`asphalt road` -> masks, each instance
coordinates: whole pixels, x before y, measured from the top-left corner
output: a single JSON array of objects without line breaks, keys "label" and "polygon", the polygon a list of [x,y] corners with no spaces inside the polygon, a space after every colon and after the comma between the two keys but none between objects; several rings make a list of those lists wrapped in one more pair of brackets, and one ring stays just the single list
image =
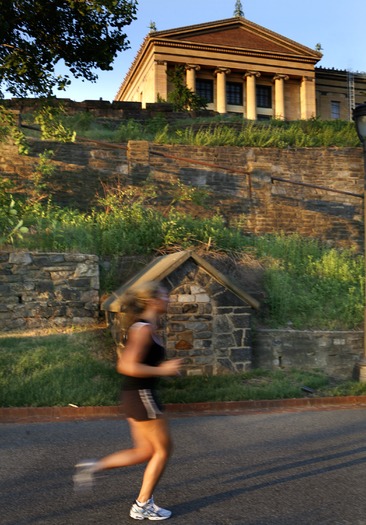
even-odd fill
[{"label": "asphalt road", "polygon": [[[366,525],[366,409],[349,409],[179,418],[171,420],[175,451],[165,475],[155,493],[155,502],[172,510],[174,514],[168,523],[183,525]],[[130,506],[138,490],[143,467],[135,467],[111,471],[99,476],[96,487],[91,493],[80,495],[73,492],[72,482],[73,466],[78,459],[99,457],[130,444],[127,422],[123,421],[86,421],[0,425],[0,525],[112,525],[135,523],[128,515]]]}]

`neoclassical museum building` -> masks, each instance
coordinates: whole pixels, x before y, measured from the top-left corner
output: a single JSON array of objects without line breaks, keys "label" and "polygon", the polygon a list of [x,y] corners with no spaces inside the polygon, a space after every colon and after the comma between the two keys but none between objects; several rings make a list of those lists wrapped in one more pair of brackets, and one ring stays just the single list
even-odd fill
[{"label": "neoclassical museum building", "polygon": [[321,52],[307,47],[241,17],[227,19],[162,31],[151,31],[144,40],[115,98],[116,101],[140,102],[144,108],[149,103],[166,100],[171,89],[168,72],[178,66],[184,66],[187,86],[207,101],[207,108],[221,114],[240,113],[245,119],[260,120],[274,118],[286,120],[308,119],[318,117],[322,119],[350,119],[354,105],[366,102],[366,73],[356,73],[315,67],[322,57]]}]

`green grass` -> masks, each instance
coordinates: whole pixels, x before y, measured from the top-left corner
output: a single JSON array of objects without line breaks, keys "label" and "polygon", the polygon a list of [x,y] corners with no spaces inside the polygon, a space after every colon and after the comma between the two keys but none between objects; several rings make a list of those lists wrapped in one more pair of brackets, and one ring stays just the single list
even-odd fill
[{"label": "green grass", "polygon": [[[108,406],[118,404],[122,379],[115,370],[115,353],[113,341],[104,328],[100,327],[92,330],[76,331],[70,330],[66,333],[47,333],[1,334],[0,339],[0,403],[2,407],[22,407],[67,406],[71,404],[79,406]],[[318,371],[307,372],[294,370],[279,370],[272,372],[257,369],[243,374],[220,376],[194,376],[160,380],[161,397],[164,403],[189,403],[196,402],[299,398],[307,395],[301,388],[305,386],[313,389],[316,396],[361,395],[366,394],[366,384],[353,381],[334,382],[323,373]]]},{"label": "green grass", "polygon": [[273,372],[258,369],[245,373],[224,376],[182,377],[169,381],[162,382],[162,399],[168,403],[185,403],[219,401],[233,401],[271,399],[280,399],[304,397],[305,393],[301,390],[302,385],[320,391],[329,386],[330,382],[326,375],[319,372],[301,372],[294,370],[287,371],[279,370]]},{"label": "green grass", "polygon": [[125,142],[129,140],[147,140],[158,143],[175,144],[215,147],[220,146],[255,147],[272,147],[277,148],[298,147],[351,147],[360,145],[355,128],[354,123],[346,121],[324,121],[313,119],[305,121],[297,121],[287,122],[276,120],[265,122],[256,122],[235,118],[201,120],[201,125],[197,125],[196,121],[192,126],[192,120],[187,124],[178,121],[175,125],[168,124],[164,116],[160,115],[150,120],[143,125],[133,120],[121,123],[117,129],[113,130],[103,127],[95,122],[90,122],[89,128],[78,131],[76,124],[77,133],[81,136],[103,140],[110,140],[114,142]]},{"label": "green grass", "polygon": [[0,338],[0,397],[2,406],[66,406],[71,403],[79,406],[107,405],[116,403],[118,388],[118,377],[114,367],[114,363],[107,352],[100,350],[111,345],[106,335],[99,331],[62,334],[48,334],[36,336],[13,336]]}]

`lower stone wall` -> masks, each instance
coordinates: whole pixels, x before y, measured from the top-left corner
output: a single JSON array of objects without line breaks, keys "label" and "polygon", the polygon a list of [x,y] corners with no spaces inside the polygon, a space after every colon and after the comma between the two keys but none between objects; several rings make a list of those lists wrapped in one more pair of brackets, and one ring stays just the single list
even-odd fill
[{"label": "lower stone wall", "polygon": [[258,329],[254,332],[253,351],[253,367],[271,370],[294,368],[309,371],[317,369],[332,377],[339,379],[351,379],[357,377],[358,371],[358,364],[363,354],[363,332],[349,331],[310,331]]},{"label": "lower stone wall", "polygon": [[94,323],[99,318],[99,274],[98,257],[93,255],[71,254],[14,252],[15,253],[0,252],[0,331],[6,331],[56,326],[81,325]]}]

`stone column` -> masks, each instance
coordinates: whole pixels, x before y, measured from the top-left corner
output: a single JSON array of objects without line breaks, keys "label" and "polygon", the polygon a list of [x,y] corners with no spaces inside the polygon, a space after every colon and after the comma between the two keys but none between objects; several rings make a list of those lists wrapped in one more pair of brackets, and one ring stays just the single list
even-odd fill
[{"label": "stone column", "polygon": [[300,119],[308,119],[316,117],[316,102],[315,83],[315,79],[312,77],[304,76],[301,81],[300,94]]},{"label": "stone column", "polygon": [[244,76],[246,80],[246,118],[250,120],[257,120],[257,114],[256,91],[256,78],[260,77],[260,73],[253,71],[247,71]]},{"label": "stone column", "polygon": [[200,67],[201,66],[197,65],[186,64],[185,68],[186,72],[186,84],[188,88],[189,89],[193,92],[195,93],[196,91],[196,71],[200,71]]},{"label": "stone column", "polygon": [[274,118],[278,119],[285,120],[285,105],[284,86],[284,82],[290,78],[286,75],[278,74],[273,77],[275,84],[275,105]]},{"label": "stone column", "polygon": [[220,67],[215,70],[215,74],[217,78],[217,97],[216,108],[219,113],[224,114],[227,112],[226,95],[226,75],[230,74],[231,70],[223,67]]},{"label": "stone column", "polygon": [[155,66],[154,90],[155,91],[153,99],[156,103],[159,97],[164,100],[167,100],[168,91],[167,68],[167,62],[158,60],[155,60],[154,64]]}]

